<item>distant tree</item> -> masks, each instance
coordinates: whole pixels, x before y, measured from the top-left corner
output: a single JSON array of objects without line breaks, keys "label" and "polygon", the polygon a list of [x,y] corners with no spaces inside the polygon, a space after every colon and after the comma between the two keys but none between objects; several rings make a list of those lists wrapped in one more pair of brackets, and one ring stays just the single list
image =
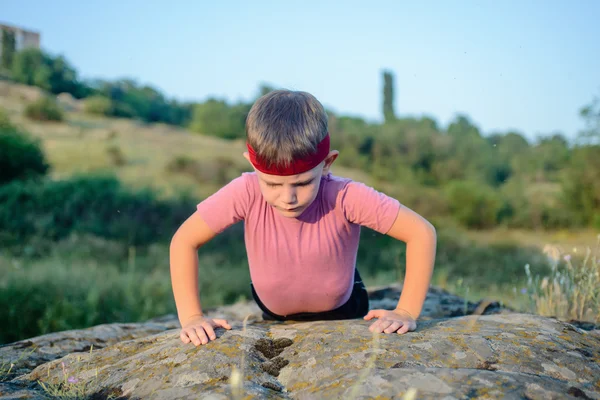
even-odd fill
[{"label": "distant tree", "polygon": [[505,134],[497,133],[490,135],[486,139],[490,146],[489,151],[489,158],[485,168],[486,172],[486,181],[491,185],[495,187],[503,185],[512,176],[519,171],[518,163],[513,162],[519,157],[528,155],[530,147],[529,143],[521,133],[512,131]]},{"label": "distant tree", "polygon": [[395,120],[396,118],[394,110],[394,91],[393,76],[390,71],[384,71],[383,74],[384,85],[383,90],[383,113],[385,122],[387,123]]},{"label": "distant tree", "polygon": [[4,29],[2,32],[2,44],[1,42],[2,49],[2,56],[0,64],[4,69],[10,70],[12,66],[13,61],[16,50],[16,41],[14,33],[11,31]]},{"label": "distant tree", "polygon": [[575,148],[567,168],[565,168],[562,184],[565,196],[565,201],[570,209],[578,215],[579,215],[583,224],[600,229],[600,145],[588,145]]},{"label": "distant tree", "polygon": [[590,104],[581,109],[580,116],[584,119],[586,127],[579,135],[579,145],[573,148],[568,159],[568,164],[562,175],[562,184],[565,196],[565,200],[571,210],[580,216],[584,224],[600,230],[600,96],[594,98]]},{"label": "distant tree", "polygon": [[259,90],[259,96],[257,97],[261,97],[277,89],[275,89],[275,88],[270,85],[264,83],[260,85]]},{"label": "distant tree", "polygon": [[[99,106],[98,109],[109,113],[106,115],[128,118],[138,118],[146,122],[163,122],[169,124],[185,126],[190,122],[193,105],[167,99],[160,91],[148,85],[141,85],[132,79],[121,79],[114,81],[108,81],[96,80],[90,84],[96,94],[93,98],[103,98],[102,103],[93,102],[91,106]],[[110,106],[106,105],[106,100],[110,102]]]},{"label": "distant tree", "polygon": [[600,144],[600,95],[592,100],[590,104],[584,107],[580,111],[580,115],[585,123],[585,128],[579,135],[581,141],[585,143]]},{"label": "distant tree", "polygon": [[36,48],[26,48],[16,53],[12,65],[12,76],[15,81],[28,85],[37,86],[54,94],[59,94],[64,92],[69,93],[78,99],[89,95],[89,89],[85,85],[78,81],[76,70],[62,56],[54,57]]},{"label": "distant tree", "polygon": [[242,138],[245,134],[245,121],[251,105],[242,103],[232,106],[228,105],[224,100],[210,99],[205,102],[195,105],[192,118],[190,125],[191,130],[207,135],[212,135],[228,139]]},{"label": "distant tree", "polygon": [[479,184],[474,181],[456,181],[449,184],[446,188],[446,194],[453,217],[466,227],[478,229],[490,228],[496,225],[502,204],[496,192],[487,186]]}]

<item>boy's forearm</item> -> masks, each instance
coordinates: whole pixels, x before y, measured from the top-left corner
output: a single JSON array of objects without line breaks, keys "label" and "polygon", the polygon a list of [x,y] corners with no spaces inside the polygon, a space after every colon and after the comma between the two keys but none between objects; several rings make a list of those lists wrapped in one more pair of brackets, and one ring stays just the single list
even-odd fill
[{"label": "boy's forearm", "polygon": [[202,311],[199,297],[198,284],[198,257],[196,248],[187,244],[178,242],[174,240],[171,244],[170,251],[170,269],[172,285],[179,320],[182,326],[192,317],[202,315]]},{"label": "boy's forearm", "polygon": [[436,243],[437,239],[435,229],[432,227],[424,230],[423,233],[413,240],[407,243],[406,264],[406,274],[402,291],[397,308],[397,310],[403,310],[409,313],[413,318],[417,319],[422,311],[423,305],[429,289],[432,274],[435,260],[436,248]]}]

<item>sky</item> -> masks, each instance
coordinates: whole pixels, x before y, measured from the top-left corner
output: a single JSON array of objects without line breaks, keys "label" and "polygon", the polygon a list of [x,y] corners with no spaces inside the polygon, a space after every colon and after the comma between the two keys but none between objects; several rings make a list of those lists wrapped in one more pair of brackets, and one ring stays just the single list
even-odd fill
[{"label": "sky", "polygon": [[198,0],[152,1],[131,0],[67,1],[0,0],[0,21],[40,32],[42,48],[52,54],[65,56],[84,78],[114,79],[127,77],[160,89],[167,97],[185,101],[203,101],[210,97],[222,98],[230,102],[250,101],[256,97],[261,84],[313,93],[329,110],[341,115],[358,116],[374,122],[382,120],[382,70],[389,70],[394,74],[395,112],[400,117],[432,117],[444,128],[458,114],[465,114],[486,134],[516,130],[531,139],[559,131],[571,139],[585,126],[578,112],[600,94],[600,0],[559,1],[551,0],[377,1],[202,1]]}]

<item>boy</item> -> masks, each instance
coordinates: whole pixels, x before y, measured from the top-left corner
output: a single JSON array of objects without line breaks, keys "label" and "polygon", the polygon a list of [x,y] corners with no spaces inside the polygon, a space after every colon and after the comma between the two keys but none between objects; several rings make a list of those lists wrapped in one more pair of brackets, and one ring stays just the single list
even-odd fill
[{"label": "boy", "polygon": [[[264,319],[285,320],[321,320],[363,318],[367,320],[378,318],[369,328],[372,332],[401,334],[414,330],[427,293],[433,269],[436,247],[436,232],[429,222],[394,199],[360,183],[331,175],[330,169],[339,152],[330,150],[327,114],[318,100],[306,92],[279,90],[267,94],[257,100],[250,111],[246,123],[248,152],[243,154],[255,171],[243,174],[200,203],[195,211],[175,233],[170,246],[170,267],[175,301],[181,326],[180,338],[184,343],[205,344],[216,338],[214,328],[232,329],[226,320],[209,318],[203,314],[198,294],[198,249],[229,226],[243,220],[253,296],[262,310]],[[361,224],[407,243],[407,270],[401,297],[395,310],[369,310],[367,292],[355,266]]]}]

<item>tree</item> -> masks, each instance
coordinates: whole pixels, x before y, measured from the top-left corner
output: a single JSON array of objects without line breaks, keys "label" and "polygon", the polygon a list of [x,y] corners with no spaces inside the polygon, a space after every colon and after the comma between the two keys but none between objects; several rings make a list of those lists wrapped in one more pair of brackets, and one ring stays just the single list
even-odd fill
[{"label": "tree", "polygon": [[394,111],[394,97],[393,76],[390,71],[384,71],[383,74],[384,81],[383,94],[383,113],[385,122],[387,123],[395,120],[396,118]]},{"label": "tree", "polygon": [[261,97],[271,92],[276,90],[274,87],[268,84],[264,83],[262,83],[259,87],[259,93],[258,97]]},{"label": "tree", "polygon": [[590,225],[600,229],[600,145],[588,145],[578,147],[573,150],[569,166],[565,169],[562,184],[567,205],[572,211],[581,217],[582,222],[586,225]]},{"label": "tree", "polygon": [[64,92],[69,93],[78,99],[89,95],[89,88],[85,85],[78,81],[76,70],[70,65],[63,56],[55,57],[36,48],[27,48],[16,53],[12,65],[12,76],[15,81],[28,85],[37,86],[54,94],[59,94]]},{"label": "tree", "polygon": [[1,42],[2,49],[2,56],[0,64],[4,69],[10,70],[12,66],[13,61],[16,49],[16,41],[14,33],[11,31],[4,29],[2,32],[2,44]]},{"label": "tree", "polygon": [[591,103],[580,110],[580,115],[584,121],[586,126],[579,136],[581,141],[594,144],[600,144],[600,95],[594,98]]},{"label": "tree", "polygon": [[250,109],[250,105],[242,103],[236,105],[230,106],[223,100],[214,99],[210,99],[205,102],[198,104],[194,107],[190,129],[202,134],[218,136],[222,138],[231,139],[242,138],[245,134],[245,120]]}]

